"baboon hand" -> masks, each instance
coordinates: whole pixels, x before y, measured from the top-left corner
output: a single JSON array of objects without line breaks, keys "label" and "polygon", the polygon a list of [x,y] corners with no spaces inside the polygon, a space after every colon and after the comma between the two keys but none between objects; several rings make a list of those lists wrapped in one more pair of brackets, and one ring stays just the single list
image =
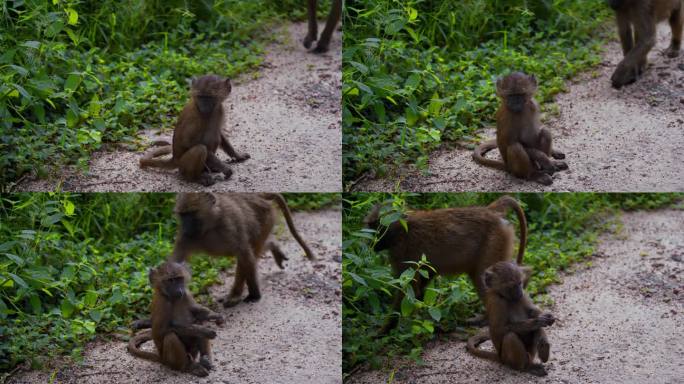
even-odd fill
[{"label": "baboon hand", "polygon": [[552,325],[555,321],[555,319],[553,315],[549,313],[542,313],[537,319],[538,324],[543,327]]},{"label": "baboon hand", "polygon": [[615,71],[611,77],[612,86],[618,89],[623,86],[635,82],[636,80],[637,69],[632,66],[628,65],[623,62],[619,63]]},{"label": "baboon hand", "polygon": [[225,322],[225,320],[222,315],[215,313],[214,313],[209,316],[209,319],[215,322],[215,324],[220,326],[224,324]]}]

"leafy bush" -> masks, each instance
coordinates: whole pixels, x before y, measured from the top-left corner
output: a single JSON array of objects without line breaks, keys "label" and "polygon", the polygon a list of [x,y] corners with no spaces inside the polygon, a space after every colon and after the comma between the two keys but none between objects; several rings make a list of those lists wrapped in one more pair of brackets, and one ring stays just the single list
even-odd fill
[{"label": "leafy bush", "polygon": [[595,40],[597,27],[604,23],[608,10],[602,2],[590,0],[475,0],[471,1],[393,0],[362,0],[346,5],[345,32],[343,50],[343,163],[345,186],[367,171],[381,176],[400,164],[408,162],[421,167],[426,167],[429,152],[445,141],[472,140],[475,130],[492,120],[497,104],[494,87],[496,77],[518,69],[535,74],[541,83],[539,99],[544,102],[563,89],[563,80],[600,61],[599,55],[600,41]]},{"label": "leafy bush", "polygon": [[[6,371],[26,360],[36,368],[53,356],[68,353],[76,359],[80,358],[85,343],[99,333],[128,332],[128,325],[134,318],[148,313],[151,296],[147,273],[149,268],[162,262],[171,251],[176,223],[173,213],[174,195],[149,193],[82,194],[25,193],[0,196],[0,371]],[[208,302],[207,287],[218,282],[219,271],[233,265],[230,258],[193,257],[191,264],[194,271],[191,290],[200,294],[198,300]],[[301,194],[288,201],[293,209],[319,206],[336,195]]]},{"label": "leafy bush", "polygon": [[[480,309],[481,305],[467,277],[437,277],[430,283],[422,301],[417,299],[413,293],[411,282],[416,273],[425,273],[430,266],[421,262],[398,277],[393,277],[385,252],[377,254],[371,249],[377,238],[375,231],[363,228],[362,219],[373,205],[381,203],[389,207],[384,216],[384,225],[398,219],[396,212],[402,212],[410,207],[414,209],[429,209],[488,204],[501,195],[495,193],[366,194],[356,193],[345,196],[343,219],[343,372],[347,373],[361,362],[377,369],[396,355],[406,355],[419,361],[423,345],[440,330],[452,331]],[[537,300],[550,300],[543,295],[547,286],[558,281],[559,272],[592,255],[598,234],[615,226],[612,213],[618,208],[655,208],[683,201],[684,194],[594,194],[590,193],[542,194],[523,194],[512,195],[522,202],[527,217],[529,234],[524,263],[533,267],[534,274],[527,290]],[[381,337],[377,334],[391,311],[392,295],[400,288],[406,295],[401,304],[399,325],[387,335]]]},{"label": "leafy bush", "polygon": [[209,72],[231,77],[257,68],[262,60],[263,44],[273,33],[263,33],[279,18],[303,18],[307,8],[298,2],[232,0],[218,1],[145,0],[99,1],[64,0],[60,1],[27,0],[6,2],[0,10],[0,156],[0,190],[6,190],[10,184],[29,172],[44,176],[54,169],[70,163],[86,167],[90,153],[109,143],[135,143],[139,130],[147,128],[170,128],[187,98],[187,79]]}]

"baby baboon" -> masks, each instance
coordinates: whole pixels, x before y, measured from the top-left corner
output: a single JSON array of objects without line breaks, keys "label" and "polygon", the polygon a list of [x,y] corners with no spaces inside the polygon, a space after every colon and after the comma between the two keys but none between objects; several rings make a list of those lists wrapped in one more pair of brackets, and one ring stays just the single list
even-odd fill
[{"label": "baby baboon", "polygon": [[[486,207],[468,207],[440,209],[429,211],[412,211],[405,218],[408,228],[407,232],[399,222],[395,222],[386,227],[380,225],[379,206],[375,207],[365,219],[367,227],[375,229],[381,236],[373,249],[378,252],[387,248],[390,253],[390,262],[395,276],[399,276],[405,269],[412,267],[408,262],[418,262],[424,254],[438,275],[468,274],[472,281],[481,300],[485,300],[485,291],[481,276],[485,269],[499,261],[511,260],[513,255],[514,228],[504,217],[509,208],[514,209],[520,224],[520,237],[517,258],[518,263],[522,263],[526,243],[527,231],[526,219],[518,202],[510,196],[503,196]],[[417,298],[422,298],[425,287],[430,280],[417,273],[414,289]],[[398,319],[393,313],[380,332],[384,334],[396,326]],[[403,292],[397,292],[394,297],[393,308],[397,311],[403,297]],[[431,279],[434,272],[429,270]]]},{"label": "baby baboon", "polygon": [[[484,272],[483,279],[486,289],[486,305],[489,327],[489,333],[481,333],[472,337],[468,340],[467,349],[473,355],[502,363],[517,370],[526,371],[539,376],[548,374],[542,365],[533,362],[538,352],[541,361],[545,362],[549,359],[550,346],[543,328],[552,325],[556,319],[549,313],[542,313],[540,309],[534,305],[524,290],[531,271],[529,268],[519,266],[512,262],[504,261],[495,264]],[[476,348],[488,339],[492,340],[496,353]]]},{"label": "baby baboon", "polygon": [[[510,172],[517,177],[535,181],[548,186],[553,182],[551,176],[554,172],[569,168],[565,162],[549,159],[564,159],[566,155],[552,149],[552,137],[548,130],[541,128],[539,116],[539,105],[533,97],[537,89],[537,79],[520,72],[515,72],[497,80],[496,91],[501,99],[501,103],[496,115],[497,121],[497,128],[496,139],[481,144],[474,150],[473,159],[478,163],[493,168]],[[503,161],[488,159],[484,157],[487,152],[498,147]]]},{"label": "baby baboon", "polygon": [[633,83],[644,70],[647,63],[647,55],[656,43],[656,26],[658,22],[668,19],[672,34],[670,46],[667,51],[667,56],[673,58],[678,56],[680,51],[684,18],[684,0],[606,0],[610,7],[615,11],[619,35],[623,50],[624,58],[618,65],[611,78],[613,87],[619,88],[627,84]]},{"label": "baby baboon", "polygon": [[[182,264],[170,262],[166,262],[149,272],[149,279],[154,291],[153,295],[150,320],[144,320],[134,323],[134,328],[141,328],[151,326],[151,330],[146,330],[138,333],[129,341],[128,348],[129,352],[135,356],[164,364],[173,369],[194,374],[198,376],[208,376],[208,370],[212,369],[211,360],[210,344],[209,340],[216,337],[216,333],[210,329],[194,323],[206,320],[212,320],[219,324],[223,324],[223,317],[196,303],[186,285],[190,278],[188,272]],[[158,354],[141,350],[139,346],[150,339],[154,340]],[[195,361],[199,353],[199,362]]]},{"label": "baby baboon", "polygon": [[261,194],[243,193],[212,194],[207,193],[186,193],[178,195],[175,210],[180,219],[180,226],[176,236],[175,248],[171,260],[178,262],[185,261],[193,253],[202,252],[215,256],[236,255],[237,261],[234,285],[223,304],[226,308],[240,303],[245,283],[248,288],[248,295],[243,301],[250,302],[259,300],[261,296],[256,273],[257,260],[262,253],[270,250],[278,266],[283,269],[282,262],[288,259],[275,241],[269,239],[275,220],[273,201],[277,203],[284,216],[290,231],[304,251],[309,261],[314,259],[312,252],[296,230],[286,201],[280,194],[266,193]]},{"label": "baby baboon", "polygon": [[[342,0],[332,0],[331,8],[326,23],[324,30],[321,35],[316,47],[311,51],[314,53],[323,53],[327,51],[331,38],[333,32],[340,18],[342,11]],[[303,42],[305,48],[309,49],[314,41],[316,41],[318,37],[318,26],[316,16],[316,12],[318,0],[308,0],[308,32]]]},{"label": "baby baboon", "polygon": [[[207,75],[193,79],[191,87],[191,99],[186,105],[178,118],[174,132],[172,145],[161,141],[156,144],[167,144],[140,159],[140,167],[150,166],[166,169],[179,169],[181,177],[188,181],[199,182],[207,187],[217,182],[210,172],[218,172],[223,173],[226,179],[233,175],[229,165],[220,161],[216,154],[219,146],[231,157],[236,161],[243,161],[249,158],[249,154],[236,152],[225,135],[221,130],[224,122],[224,110],[222,104],[231,91],[231,84],[229,79],[213,75]],[[173,156],[169,159],[155,159],[169,153]]]}]

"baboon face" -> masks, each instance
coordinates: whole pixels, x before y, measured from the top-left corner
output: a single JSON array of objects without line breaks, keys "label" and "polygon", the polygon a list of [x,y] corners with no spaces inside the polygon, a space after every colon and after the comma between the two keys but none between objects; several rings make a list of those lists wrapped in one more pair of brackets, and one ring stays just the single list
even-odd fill
[{"label": "baboon face", "polygon": [[211,113],[217,105],[220,105],[228,96],[232,90],[230,79],[221,77],[214,75],[206,75],[193,79],[191,87],[191,94],[200,113],[206,115]]},{"label": "baboon face", "polygon": [[534,75],[529,76],[521,72],[515,72],[497,80],[496,87],[497,95],[503,99],[508,109],[514,112],[521,112],[524,108],[526,104],[533,96],[536,92],[537,88],[537,81]]},{"label": "baboon face", "polygon": [[527,278],[527,271],[523,268],[512,262],[499,262],[486,269],[483,275],[483,280],[487,289],[493,290],[501,297],[510,302],[517,302],[524,296],[524,288]]},{"label": "baboon face", "polygon": [[181,233],[183,237],[191,239],[199,237],[203,233],[204,229],[202,225],[204,221],[200,217],[208,217],[216,201],[215,196],[209,193],[186,193],[179,195],[176,202],[175,211],[179,218],[181,225]]},{"label": "baboon face", "polygon": [[186,280],[189,280],[189,274],[186,268],[181,263],[167,262],[154,269],[150,269],[149,274],[149,279],[154,289],[159,291],[161,295],[167,298],[171,301],[175,301],[185,296],[186,284]]}]

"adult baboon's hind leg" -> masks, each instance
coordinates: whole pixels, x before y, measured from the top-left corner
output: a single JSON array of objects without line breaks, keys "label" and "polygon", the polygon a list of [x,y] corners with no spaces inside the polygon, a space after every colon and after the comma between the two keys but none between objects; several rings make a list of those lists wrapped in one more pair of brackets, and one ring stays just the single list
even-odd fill
[{"label": "adult baboon's hind leg", "polygon": [[671,44],[666,53],[668,57],[673,58],[678,56],[680,52],[684,21],[684,6],[680,6],[679,9],[673,11],[669,19],[669,23],[671,27],[672,36],[671,40]]}]

